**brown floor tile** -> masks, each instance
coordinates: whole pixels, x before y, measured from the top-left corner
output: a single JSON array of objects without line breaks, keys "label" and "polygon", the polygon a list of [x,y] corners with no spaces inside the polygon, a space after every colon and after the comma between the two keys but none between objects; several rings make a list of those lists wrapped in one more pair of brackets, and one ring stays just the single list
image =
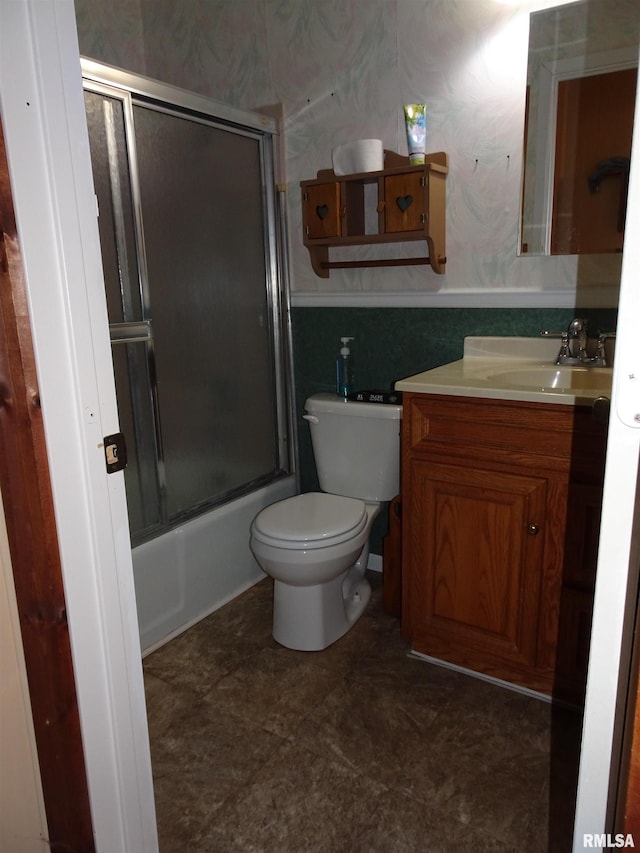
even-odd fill
[{"label": "brown floor tile", "polygon": [[242,720],[248,724],[269,730],[286,738],[299,724],[327,695],[342,677],[327,668],[318,666],[313,662],[314,653],[295,652],[281,647],[263,649],[234,669],[232,673],[220,680],[204,699],[217,711]]},{"label": "brown floor tile", "polygon": [[254,778],[251,784],[221,811],[211,825],[208,837],[213,849],[236,851],[277,851],[281,853],[322,853],[353,850],[370,827],[381,786],[352,772],[339,762],[312,754],[292,743],[287,743]]},{"label": "brown floor tile", "polygon": [[239,633],[227,629],[222,620],[226,607],[218,613],[208,617],[147,657],[143,662],[145,674],[160,676],[166,682],[193,690],[200,695],[206,694],[222,678],[247,659],[262,649],[270,636],[256,635],[249,630]]},{"label": "brown floor tile", "polygon": [[159,834],[161,851],[191,850],[212,817],[228,798],[233,799],[250,784],[253,775],[271,759],[282,743],[281,739],[263,729],[247,728],[235,718],[230,718],[204,703],[197,701],[179,722],[151,741],[151,750]]},{"label": "brown floor tile", "polygon": [[[424,804],[394,791],[385,791],[378,799],[371,824],[353,849],[368,853],[514,853],[514,848],[485,832],[480,826],[469,827],[440,813],[438,809],[425,808]],[[534,847],[527,848],[527,853],[533,853]]]},{"label": "brown floor tile", "polygon": [[364,615],[348,634],[324,652],[306,653],[284,649],[271,638],[271,581],[267,579],[148,657],[144,664],[161,851],[299,853],[463,853],[474,851],[542,853],[569,850],[581,719],[541,701],[409,656],[409,645],[401,638],[399,621],[382,611],[380,576],[372,576],[373,598]]}]

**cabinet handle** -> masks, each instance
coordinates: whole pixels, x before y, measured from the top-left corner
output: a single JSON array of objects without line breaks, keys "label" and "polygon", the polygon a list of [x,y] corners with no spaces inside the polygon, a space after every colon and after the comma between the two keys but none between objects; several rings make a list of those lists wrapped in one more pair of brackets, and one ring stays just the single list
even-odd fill
[{"label": "cabinet handle", "polygon": [[532,536],[537,535],[539,531],[539,527],[537,524],[533,523],[529,523],[527,526],[527,534]]}]

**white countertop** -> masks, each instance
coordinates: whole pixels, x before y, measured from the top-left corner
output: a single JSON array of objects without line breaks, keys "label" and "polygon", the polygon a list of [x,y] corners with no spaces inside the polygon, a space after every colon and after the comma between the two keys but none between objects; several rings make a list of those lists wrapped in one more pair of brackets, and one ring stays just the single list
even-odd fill
[{"label": "white countertop", "polygon": [[560,340],[543,338],[505,337],[467,337],[464,344],[464,355],[462,359],[400,380],[395,383],[395,390],[425,393],[571,405],[591,405],[596,398],[611,395],[612,368],[581,366],[574,367],[553,365],[560,347]]}]

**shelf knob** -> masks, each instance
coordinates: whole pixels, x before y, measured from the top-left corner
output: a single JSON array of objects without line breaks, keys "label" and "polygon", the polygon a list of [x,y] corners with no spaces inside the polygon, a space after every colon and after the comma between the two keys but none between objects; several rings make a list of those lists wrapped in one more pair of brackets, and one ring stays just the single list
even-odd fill
[{"label": "shelf knob", "polygon": [[527,526],[527,534],[533,536],[538,534],[539,530],[539,526],[535,523],[529,523]]}]

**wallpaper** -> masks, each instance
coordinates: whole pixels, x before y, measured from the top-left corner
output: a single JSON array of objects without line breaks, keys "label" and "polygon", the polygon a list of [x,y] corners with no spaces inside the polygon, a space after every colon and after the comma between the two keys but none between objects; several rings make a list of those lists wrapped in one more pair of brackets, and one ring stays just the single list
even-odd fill
[{"label": "wallpaper", "polygon": [[[577,286],[582,304],[599,303],[602,287],[618,282],[621,258],[613,256],[593,263],[585,257],[517,257],[529,23],[527,3],[517,10],[496,0],[180,0],[75,0],[81,54],[209,96],[245,110],[281,103],[284,113],[283,149],[286,175],[292,291],[299,297],[328,294],[417,294],[432,292],[564,292]],[[450,168],[447,184],[447,272],[441,277],[426,267],[399,267],[333,271],[327,280],[315,276],[302,242],[299,182],[330,166],[332,148],[343,142],[370,137],[382,139],[385,147],[407,154],[402,107],[407,101],[427,104],[427,151],[448,151]]]}]

